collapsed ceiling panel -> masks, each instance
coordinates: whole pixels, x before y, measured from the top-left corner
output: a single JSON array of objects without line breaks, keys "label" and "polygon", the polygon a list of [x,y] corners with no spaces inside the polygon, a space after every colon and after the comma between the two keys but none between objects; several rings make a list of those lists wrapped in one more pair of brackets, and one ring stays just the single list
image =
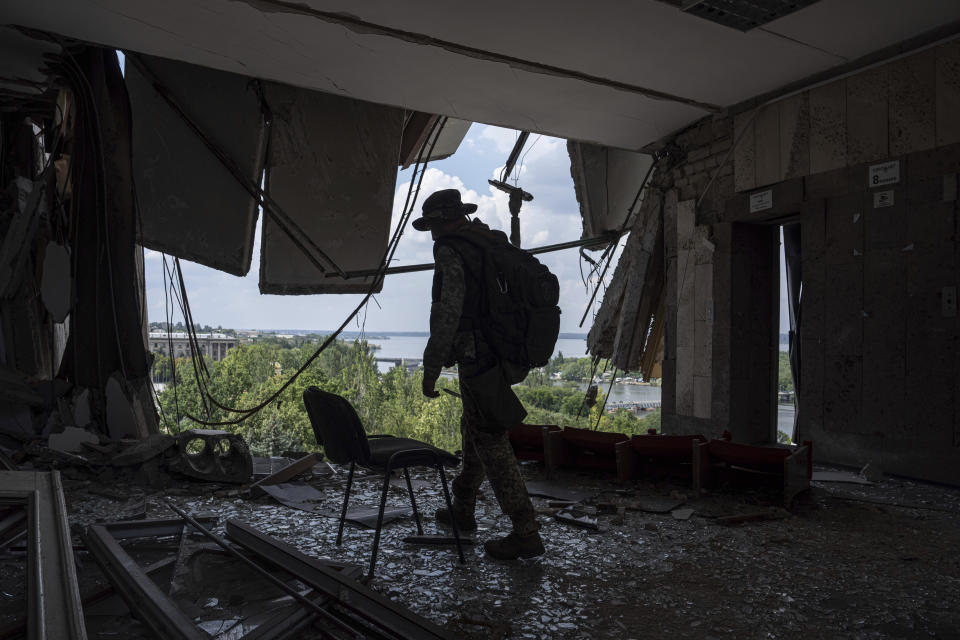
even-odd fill
[{"label": "collapsed ceiling panel", "polygon": [[[610,232],[620,231],[626,216],[635,212],[643,200],[635,200],[644,178],[652,164],[653,158],[649,155],[584,143],[568,142],[568,151],[571,163],[571,172],[583,222],[583,238],[598,237]],[[587,249],[603,248],[607,243],[603,243]]]},{"label": "collapsed ceiling panel", "polygon": [[[413,112],[407,119],[403,132],[403,136],[400,154],[400,166],[405,169],[417,161],[421,148],[435,125],[437,125],[442,116],[417,112]],[[453,155],[458,149],[473,122],[448,117],[435,143],[430,145],[422,160],[431,162],[444,159]]]},{"label": "collapsed ceiling panel", "polygon": [[256,200],[155,87],[156,83],[213,145],[227,156],[249,185],[259,185],[263,167],[265,132],[261,107],[254,80],[244,76],[154,57],[129,55],[126,66],[126,80],[131,102],[133,126],[133,164],[141,222],[141,245],[240,276],[249,272],[258,210]]},{"label": "collapsed ceiling panel", "polygon": [[[404,110],[272,83],[265,83],[265,94],[273,116],[267,171],[266,189],[270,197],[293,223],[343,271],[377,269],[386,250],[396,181],[398,158],[404,122]],[[339,277],[327,277],[296,247],[270,213],[264,216],[261,251],[260,292],[276,294],[364,293],[370,289],[370,280],[362,278],[345,280]]]},{"label": "collapsed ceiling panel", "polygon": [[[33,101],[54,88],[55,74],[50,68],[50,60],[61,54],[61,46],[51,41],[33,38],[12,27],[0,27],[0,109],[8,108],[22,110],[27,107],[51,102],[47,100]],[[43,108],[44,112],[50,108],[47,103]]]}]

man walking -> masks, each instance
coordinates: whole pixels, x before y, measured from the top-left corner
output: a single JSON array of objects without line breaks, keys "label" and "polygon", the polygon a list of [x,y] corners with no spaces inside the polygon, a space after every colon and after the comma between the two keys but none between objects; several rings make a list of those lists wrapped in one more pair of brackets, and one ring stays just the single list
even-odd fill
[{"label": "man walking", "polygon": [[[520,424],[526,413],[510,386],[525,374],[512,364],[497,357],[481,330],[485,288],[483,281],[484,245],[508,241],[505,235],[476,220],[469,222],[465,216],[477,210],[476,204],[463,204],[459,190],[447,189],[433,193],[423,204],[421,217],[412,222],[415,230],[430,231],[434,241],[435,267],[430,318],[430,337],[423,355],[423,394],[428,397],[439,397],[435,385],[443,366],[458,365],[463,409],[460,428],[463,442],[463,467],[453,483],[453,509],[459,531],[476,531],[475,509],[477,494],[485,475],[489,480],[501,509],[512,520],[513,530],[508,536],[487,541],[484,546],[490,556],[500,559],[528,558],[544,554],[544,548],[535,515],[508,438],[507,429]],[[436,512],[440,523],[450,524],[449,512],[444,509]]]}]

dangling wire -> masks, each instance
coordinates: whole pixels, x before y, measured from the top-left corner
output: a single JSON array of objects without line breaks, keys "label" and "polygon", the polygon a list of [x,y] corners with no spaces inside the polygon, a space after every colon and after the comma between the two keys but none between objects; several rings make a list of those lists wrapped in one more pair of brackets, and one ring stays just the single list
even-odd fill
[{"label": "dangling wire", "polygon": [[582,327],[597,295],[600,289],[615,252],[614,249],[619,242],[623,235],[651,175],[658,162],[664,156],[656,155],[654,159],[647,171],[637,191],[634,199],[627,211],[624,218],[615,240],[610,243],[603,253],[599,262],[605,262],[597,284],[591,296],[578,326]]},{"label": "dangling wire", "polygon": [[237,418],[222,421],[202,420],[189,414],[185,416],[198,423],[208,426],[223,426],[239,424],[276,400],[320,355],[328,346],[334,342],[343,330],[367,304],[383,281],[385,271],[392,260],[417,201],[429,159],[432,155],[438,139],[448,119],[444,117],[434,123],[419,153],[400,218],[368,291],[360,302],[334,332],[330,334],[312,355],[270,396],[255,406],[243,409],[226,407],[215,400],[209,393],[205,394],[217,407],[229,413],[239,414]]},{"label": "dangling wire", "polygon": [[596,431],[604,414],[605,408],[609,399],[618,369],[615,367],[612,372],[609,385],[598,415],[596,423],[593,430]]}]

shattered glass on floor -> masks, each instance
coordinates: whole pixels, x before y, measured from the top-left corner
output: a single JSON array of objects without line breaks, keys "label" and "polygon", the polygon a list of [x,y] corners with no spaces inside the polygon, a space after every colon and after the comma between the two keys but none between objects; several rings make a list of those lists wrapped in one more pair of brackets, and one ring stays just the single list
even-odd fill
[{"label": "shattered glass on floor", "polygon": [[[960,491],[888,477],[875,485],[818,482],[785,513],[766,493],[722,489],[695,499],[682,483],[643,481],[618,486],[608,475],[571,473],[552,478],[551,483],[594,496],[575,505],[549,497],[534,497],[547,553],[539,558],[514,562],[495,561],[484,557],[482,541],[509,532],[509,521],[501,515],[487,485],[478,506],[477,545],[463,547],[468,563],[461,565],[452,546],[414,546],[401,541],[417,530],[411,517],[385,525],[373,588],[465,638],[642,638],[675,636],[694,638],[871,638],[956,637],[960,624]],[[251,498],[229,485],[184,482],[157,493],[134,485],[105,486],[89,480],[66,480],[68,507],[76,534],[84,524],[142,510],[147,518],[176,517],[164,504],[165,498],[193,513],[215,513],[219,518],[218,533],[227,518],[237,518],[310,554],[368,567],[374,531],[347,525],[342,546],[334,544],[347,474],[341,469],[336,475],[309,481],[322,495],[313,508],[333,516],[289,508],[266,496]],[[194,587],[192,614],[219,639],[231,638],[228,626],[238,619],[242,587],[231,583],[210,557]],[[444,502],[437,477],[425,471],[414,473],[418,508],[431,516]],[[379,475],[356,479],[350,507],[376,506],[382,484]],[[406,507],[410,505],[403,485],[391,487],[388,506]],[[522,463],[526,479],[544,482],[540,465]],[[91,638],[142,637],[109,628]],[[595,522],[595,528],[555,518],[564,513]],[[748,515],[740,526],[720,526],[721,517]],[[93,563],[81,552],[81,581]],[[438,533],[436,522],[425,516],[425,533]]]}]

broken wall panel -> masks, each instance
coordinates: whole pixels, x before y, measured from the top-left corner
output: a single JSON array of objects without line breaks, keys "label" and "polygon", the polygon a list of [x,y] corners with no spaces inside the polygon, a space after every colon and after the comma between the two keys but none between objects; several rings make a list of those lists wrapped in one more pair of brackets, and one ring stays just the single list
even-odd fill
[{"label": "broken wall panel", "polygon": [[569,141],[567,146],[571,164],[571,172],[583,222],[583,238],[600,236],[606,233],[619,230],[627,216],[635,212],[630,209],[643,180],[653,161],[652,156],[598,145]]},{"label": "broken wall panel", "polygon": [[245,275],[250,268],[258,210],[256,200],[153,86],[154,79],[217,148],[221,149],[250,184],[259,186],[263,168],[265,133],[262,104],[257,94],[257,80],[248,77],[170,60],[139,55],[126,65],[126,78],[133,114],[133,163],[141,222],[140,239],[143,246],[240,276]]},{"label": "broken wall panel", "polygon": [[[664,241],[660,212],[661,195],[655,202],[646,202],[641,206],[633,228],[587,338],[589,353],[610,358],[614,366],[625,371],[636,371],[648,345],[649,328],[659,305],[664,281]],[[672,200],[665,205],[672,208],[676,203],[676,191],[671,191],[666,197]]]},{"label": "broken wall panel", "polygon": [[755,109],[734,114],[738,139],[735,151],[735,190],[740,192],[785,179],[816,174],[960,142],[960,126],[955,115],[960,107],[960,41],[956,40],[866,69],[856,74],[818,86]]},{"label": "broken wall panel", "polygon": [[[305,233],[308,238],[319,247],[344,271],[377,269],[386,251],[394,195],[404,116],[401,109],[266,82],[265,91],[273,116],[266,185],[270,197]],[[276,294],[365,293],[370,289],[372,278],[343,280],[339,278],[328,278],[302,254],[269,213],[264,218],[261,248],[260,292]]]}]

